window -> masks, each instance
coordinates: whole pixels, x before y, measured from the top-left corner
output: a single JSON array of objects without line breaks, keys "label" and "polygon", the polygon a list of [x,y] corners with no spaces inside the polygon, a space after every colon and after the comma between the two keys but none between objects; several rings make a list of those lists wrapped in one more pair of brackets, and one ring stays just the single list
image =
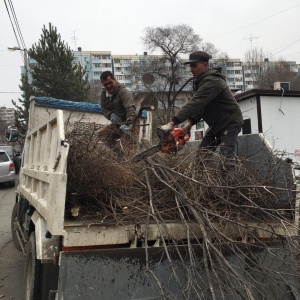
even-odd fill
[{"label": "window", "polygon": [[195,131],[195,140],[202,140],[203,138],[203,131]]},{"label": "window", "polygon": [[251,119],[246,119],[245,118],[244,123],[242,127],[242,132],[243,136],[245,134],[249,134],[253,133],[251,131]]},{"label": "window", "polygon": [[6,153],[4,152],[0,152],[0,162],[5,162],[9,161],[9,159]]},{"label": "window", "polygon": [[102,72],[98,71],[95,71],[94,74],[94,76],[100,76]]},{"label": "window", "polygon": [[110,59],[110,55],[102,55],[102,59]]},{"label": "window", "polygon": [[201,121],[197,123],[196,126],[196,130],[204,128],[204,121]]},{"label": "window", "polygon": [[101,59],[101,55],[93,55],[92,58],[95,59]]},{"label": "window", "polygon": [[94,63],[94,65],[93,63],[94,67],[99,68],[101,67],[101,63]]},{"label": "window", "polygon": [[111,67],[111,63],[103,63],[102,66],[108,68],[109,67],[110,68]]},{"label": "window", "polygon": [[114,59],[115,64],[116,63],[120,63],[120,59]]}]

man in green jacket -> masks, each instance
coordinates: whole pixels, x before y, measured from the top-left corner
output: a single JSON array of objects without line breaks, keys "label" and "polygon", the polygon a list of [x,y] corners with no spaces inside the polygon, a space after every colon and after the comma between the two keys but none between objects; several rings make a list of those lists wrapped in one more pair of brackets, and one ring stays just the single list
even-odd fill
[{"label": "man in green jacket", "polygon": [[210,69],[208,63],[210,55],[202,51],[195,51],[189,55],[189,61],[184,64],[190,64],[190,69],[194,79],[194,94],[191,100],[186,103],[180,110],[177,115],[172,118],[168,124],[162,126],[161,129],[165,131],[170,131],[175,126],[187,120],[189,122],[185,126],[188,130],[195,124],[202,119],[209,125],[209,127],[200,146],[208,148],[214,151],[218,146],[221,154],[228,159],[234,155],[234,150],[238,135],[243,124],[243,117],[240,109],[236,101],[228,87],[225,78],[216,70]]},{"label": "man in green jacket", "polygon": [[120,128],[123,132],[127,132],[132,130],[133,123],[137,116],[133,98],[130,92],[122,85],[118,82],[110,71],[106,71],[101,74],[100,79],[105,89],[102,92],[100,97],[101,101],[101,106],[103,115],[113,123],[127,123],[120,126]]}]

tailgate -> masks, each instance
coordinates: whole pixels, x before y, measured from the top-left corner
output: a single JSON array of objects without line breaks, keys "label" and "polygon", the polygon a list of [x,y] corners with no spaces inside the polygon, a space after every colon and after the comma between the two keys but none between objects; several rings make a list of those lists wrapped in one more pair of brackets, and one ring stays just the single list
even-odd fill
[{"label": "tailgate", "polygon": [[[189,248],[185,246],[168,246],[168,255],[163,247],[156,247],[148,248],[147,253],[144,248],[110,249],[93,251],[61,252],[60,259],[60,269],[58,295],[58,299],[71,300],[82,299],[96,300],[131,299],[250,299],[247,291],[251,291],[251,296],[255,299],[268,299],[272,300],[293,299],[300,299],[299,290],[299,280],[296,269],[297,264],[296,255],[283,263],[277,259],[277,254],[284,252],[286,245],[275,245],[270,254],[270,248],[263,249],[252,253],[260,263],[257,265],[268,267],[272,275],[262,272],[254,267],[249,271],[249,264],[246,263],[248,256],[241,257],[226,251],[227,246],[222,251],[228,262],[235,266],[234,275],[229,272],[222,273],[223,264],[205,269],[202,248],[193,246]],[[188,259],[193,252],[193,260]],[[212,297],[210,286],[213,290],[214,297]],[[286,274],[282,279],[282,272]],[[209,279],[206,274],[210,274]]]},{"label": "tailgate", "polygon": [[[60,258],[59,293],[58,299],[91,299],[110,299],[160,299],[172,295],[171,299],[181,299],[181,293],[180,286],[183,286],[186,281],[184,269],[175,250],[172,251],[172,266],[169,264],[162,248],[157,248],[149,248],[148,255],[149,269],[147,270],[147,260],[144,249],[140,248],[124,249],[113,249],[97,251],[73,252],[62,252]],[[184,249],[181,249],[182,254],[186,256]],[[191,299],[197,298],[193,292],[194,296]],[[172,272],[173,267],[176,272]]]}]

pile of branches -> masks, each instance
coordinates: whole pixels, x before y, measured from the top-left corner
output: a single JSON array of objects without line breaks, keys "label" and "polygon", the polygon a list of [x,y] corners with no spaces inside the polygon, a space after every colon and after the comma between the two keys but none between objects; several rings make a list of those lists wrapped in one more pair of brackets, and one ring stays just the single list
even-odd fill
[{"label": "pile of branches", "polygon": [[[72,208],[77,208],[76,218],[97,220],[98,224],[136,225],[147,224],[145,232],[139,236],[147,248],[147,225],[154,223],[165,232],[169,222],[182,224],[187,237],[183,239],[175,239],[166,233],[161,241],[164,252],[171,267],[170,276],[180,288],[178,299],[282,299],[286,297],[286,288],[292,296],[299,287],[299,272],[295,258],[299,251],[299,243],[294,233],[298,231],[294,224],[295,210],[295,193],[293,184],[288,179],[284,187],[275,186],[274,171],[265,172],[263,177],[258,175],[259,170],[250,168],[249,157],[243,161],[237,158],[228,163],[218,153],[199,149],[172,156],[159,153],[152,157],[138,163],[132,162],[132,155],[141,150],[134,138],[121,133],[113,126],[98,131],[93,131],[89,137],[75,130],[68,135],[70,146],[68,161],[68,178],[66,216],[72,218]],[[182,244],[187,246],[187,251],[184,255],[188,262],[183,262],[182,255],[179,259],[184,266],[186,280],[182,283],[180,276],[172,258],[173,248],[179,249]],[[162,283],[157,275],[153,274],[162,298],[177,299]],[[146,270],[150,271],[149,266],[145,266]],[[261,239],[261,231],[265,237]]]}]

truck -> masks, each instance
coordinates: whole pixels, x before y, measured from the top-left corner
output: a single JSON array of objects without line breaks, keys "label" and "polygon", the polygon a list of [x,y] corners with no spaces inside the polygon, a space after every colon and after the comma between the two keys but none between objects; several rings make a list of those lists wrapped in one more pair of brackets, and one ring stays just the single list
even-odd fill
[{"label": "truck", "polygon": [[[272,168],[275,189],[267,185],[259,190],[262,198],[264,192],[273,197],[272,209],[254,204],[248,215],[227,214],[228,205],[218,204],[221,218],[208,208],[210,203],[193,205],[198,200],[184,195],[185,189],[174,181],[169,184],[168,177],[173,171],[150,162],[139,171],[146,174],[144,200],[149,202],[147,217],[137,223],[134,218],[121,222],[114,222],[102,216],[90,218],[67,217],[68,185],[68,156],[73,145],[67,138],[67,132],[80,127],[85,132],[98,129],[110,123],[101,113],[101,105],[42,97],[32,97],[30,101],[28,128],[25,140],[18,186],[11,220],[12,236],[16,248],[23,252],[25,258],[24,281],[24,299],[182,299],[300,299],[299,268],[299,186],[295,179],[292,162],[278,158],[261,135],[249,135],[239,138],[237,150],[239,155],[255,168],[257,176],[266,177]],[[162,175],[161,181],[172,190],[178,218],[164,218],[163,212],[173,209],[167,205],[158,214],[154,214],[155,200],[147,183],[147,169],[157,168]],[[141,126],[140,139],[150,139],[151,130],[150,126]],[[250,201],[254,186],[243,186],[236,192],[240,194],[243,188],[248,190],[242,197]],[[146,112],[139,125],[151,124],[151,113]],[[213,191],[215,196],[222,197],[217,192],[222,188],[218,185]],[[240,202],[236,205],[246,210],[246,205]],[[228,191],[237,191],[233,185]],[[202,185],[206,190],[212,187]],[[164,186],[159,193],[166,191]],[[186,176],[179,173],[178,178]],[[249,157],[254,157],[251,163]]]}]

